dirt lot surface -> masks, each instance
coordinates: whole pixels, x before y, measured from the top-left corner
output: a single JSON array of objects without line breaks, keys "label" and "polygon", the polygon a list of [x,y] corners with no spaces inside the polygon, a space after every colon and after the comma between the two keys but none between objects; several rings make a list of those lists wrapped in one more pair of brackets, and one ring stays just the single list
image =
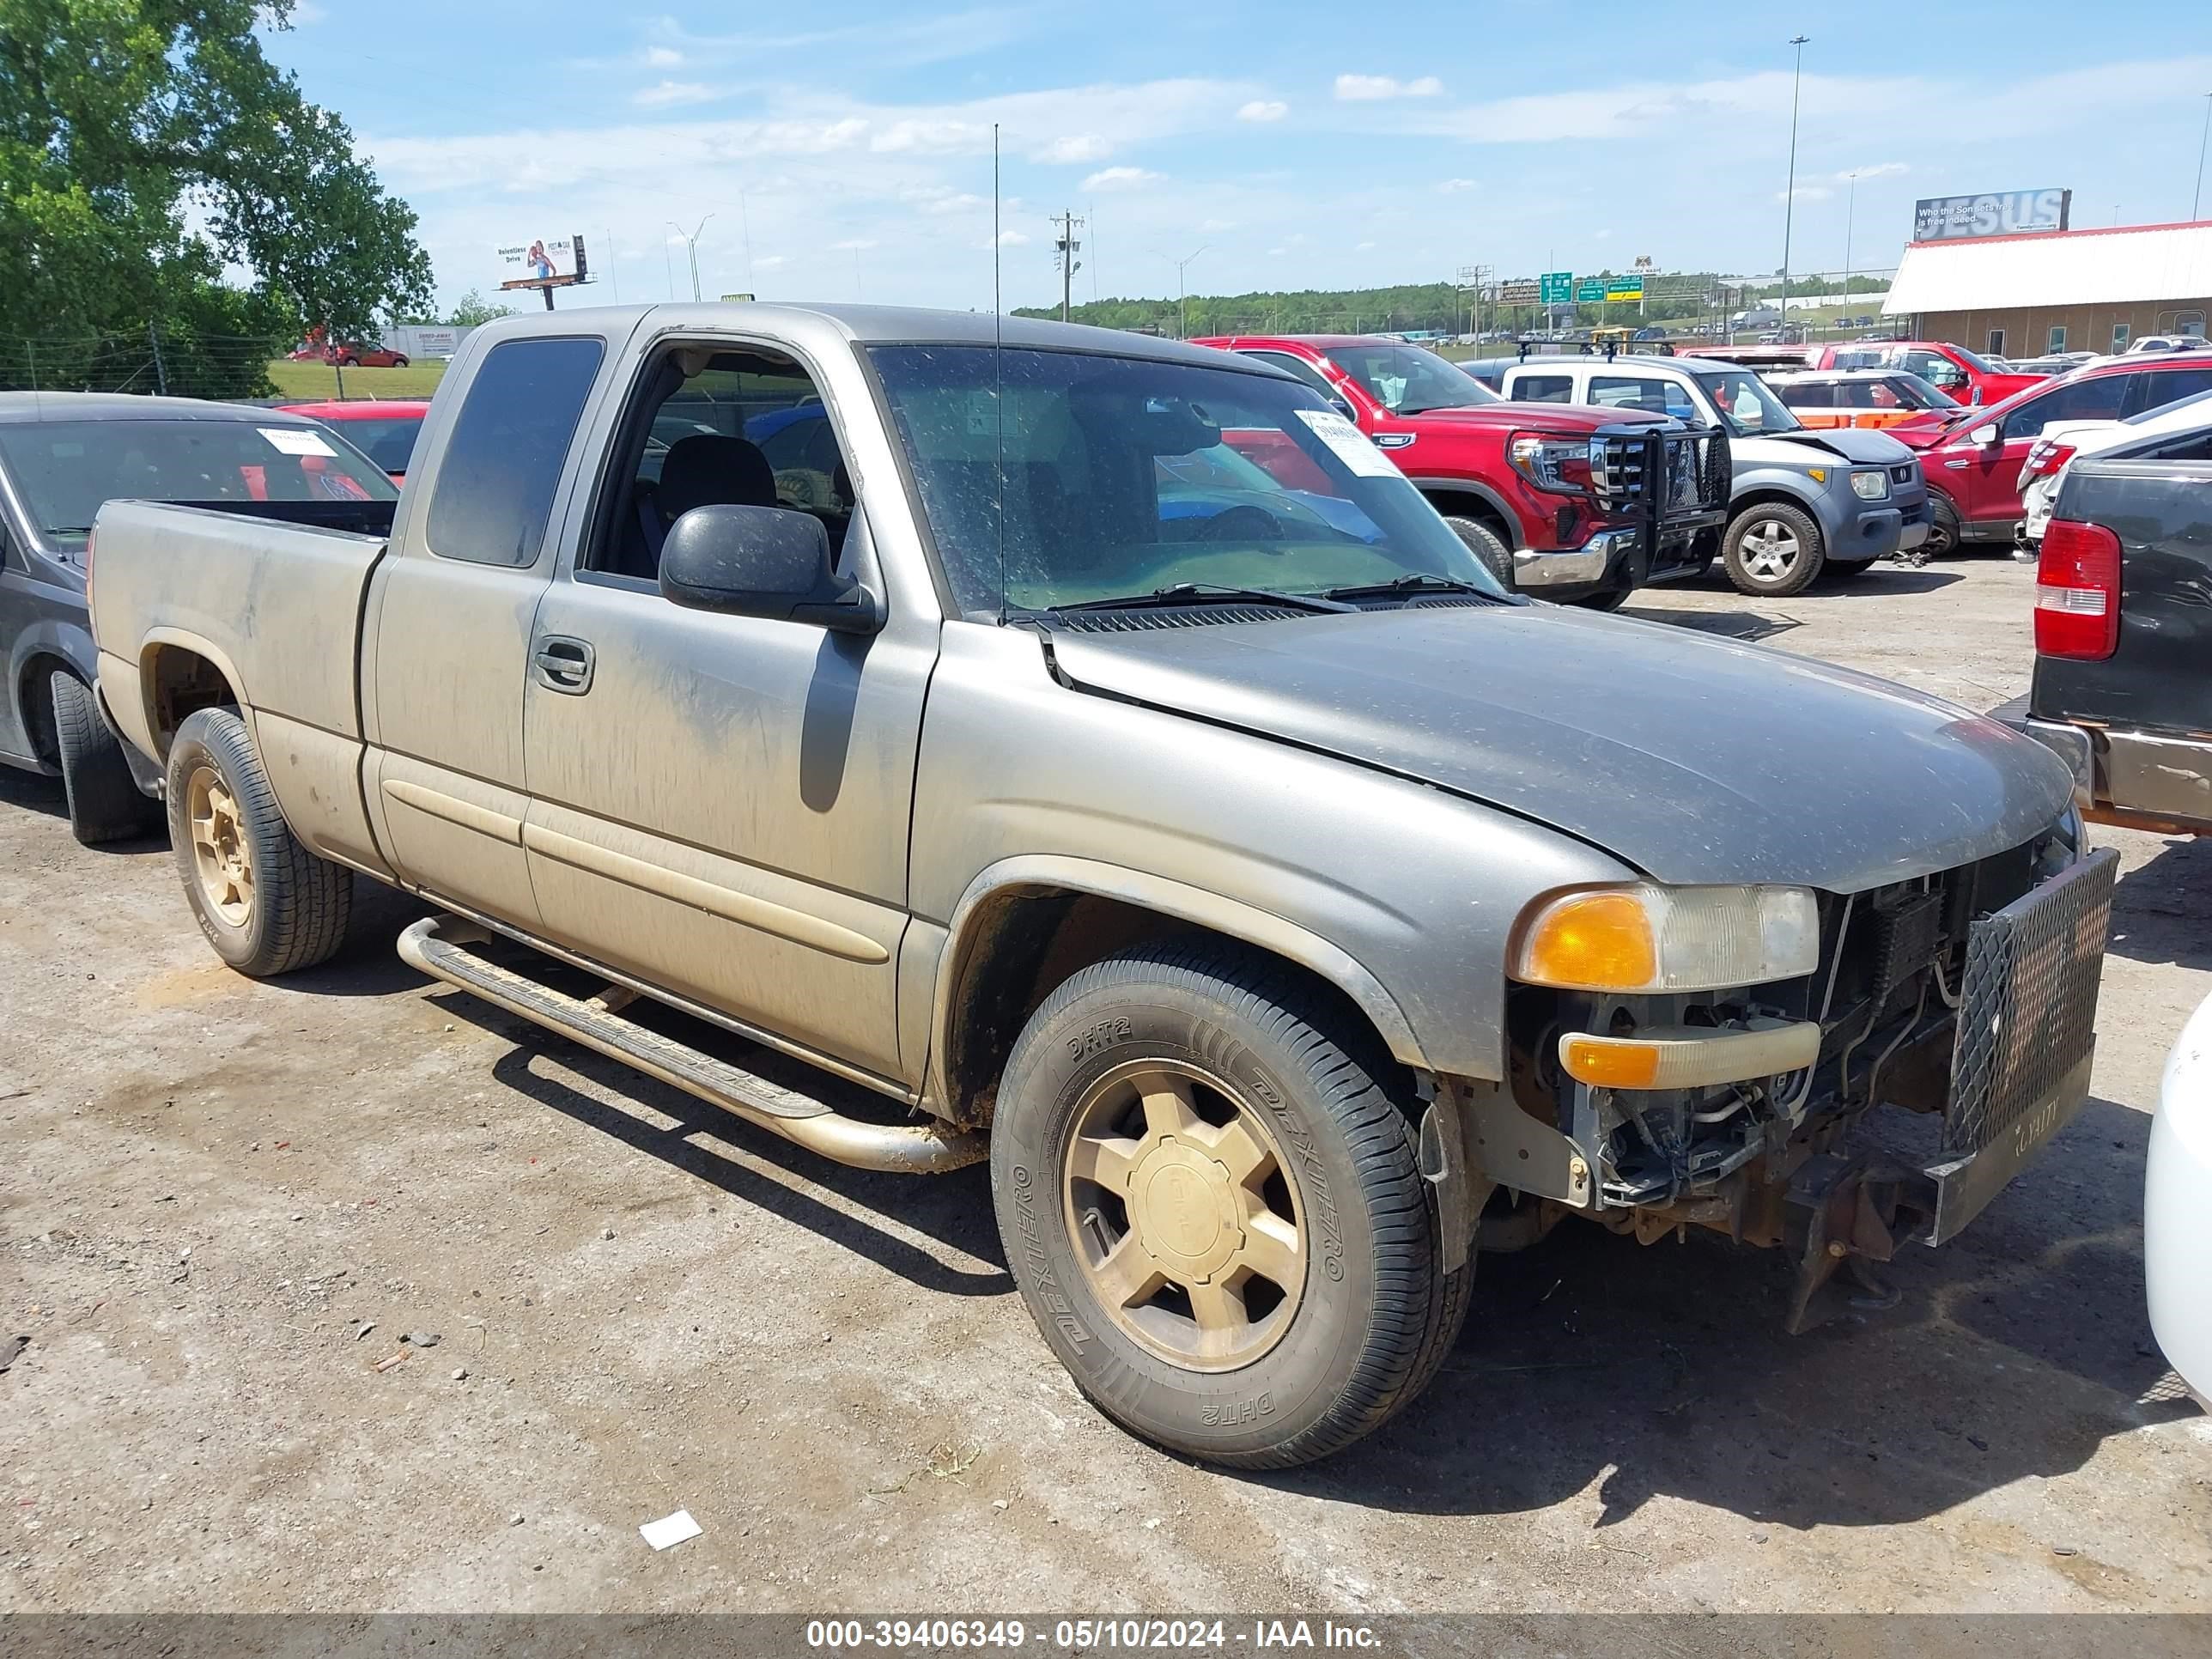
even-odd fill
[{"label": "dirt lot surface", "polygon": [[[2212,1609],[2212,1432],[2152,1348],[2141,1295],[2141,1168],[2163,1050],[2212,981],[2212,846],[2107,831],[2124,855],[2093,1103],[1955,1246],[1899,1259],[1900,1305],[1792,1340],[1778,1331],[1785,1264],[1698,1238],[1648,1249],[1573,1224],[1522,1256],[1486,1259],[1465,1337],[1430,1395],[1380,1436],[1324,1467],[1260,1479],[1206,1471],[1110,1428],[1072,1389],[1012,1292],[980,1169],[930,1182],[847,1172],[410,973],[391,943],[416,911],[391,896],[369,905],[336,963],[277,985],[230,975],[191,925],[166,848],[88,853],[69,839],[53,790],[11,773],[0,791],[0,1307],[30,1346],[0,1379],[0,1608],[24,1609],[1226,1610],[2192,1610]],[[1850,665],[1987,708],[2025,688],[2030,572],[1986,560],[1897,571],[1756,605],[1715,586],[1647,597],[1631,613]],[[657,1555],[637,1527],[683,1507],[704,1535]]]}]

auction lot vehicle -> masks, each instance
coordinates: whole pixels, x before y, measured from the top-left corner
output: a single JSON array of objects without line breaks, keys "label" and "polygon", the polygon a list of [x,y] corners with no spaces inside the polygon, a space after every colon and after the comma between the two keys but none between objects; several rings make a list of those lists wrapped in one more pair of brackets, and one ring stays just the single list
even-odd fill
[{"label": "auction lot vehicle", "polygon": [[[1193,343],[1229,350],[1290,373],[1328,398],[1399,466],[1496,574],[1536,597],[1613,610],[1640,586],[1702,574],[1708,566],[1726,492],[1726,440],[1716,426],[1685,432],[1644,412],[1509,404],[1460,368],[1424,349],[1366,336],[1220,337]],[[1304,481],[1296,457],[1247,446],[1249,455],[1291,486]]]},{"label": "auction lot vehicle", "polygon": [[2163,459],[2085,457],[2070,465],[2040,548],[2034,628],[2037,657],[2026,714],[2027,727],[2075,765],[2078,804],[2091,819],[2169,833],[2212,834],[2212,611],[2204,599],[2212,585],[2212,428],[2169,441],[2182,454]]},{"label": "auction lot vehicle", "polygon": [[2161,356],[2111,357],[2065,378],[2045,380],[1993,408],[1960,410],[1939,428],[1905,426],[1893,435],[1920,453],[1936,515],[1928,550],[1932,556],[1947,554],[1966,544],[2010,545],[2025,513],[2021,473],[2032,447],[2048,426],[2063,422],[2118,420],[2212,389],[2212,361],[2201,354],[2180,353]]},{"label": "auction lot vehicle", "polygon": [[1744,593],[1784,597],[1801,592],[1825,568],[1846,576],[1862,574],[1880,558],[1917,549],[1929,534],[1929,507],[1920,466],[1911,453],[1887,434],[1846,429],[1809,432],[1752,371],[1730,362],[1638,356],[1528,358],[1504,368],[1500,384],[1508,397],[1530,401],[1553,398],[1722,425],[1729,434],[1731,476],[1728,521],[1720,538],[1720,553],[1730,580]]},{"label": "auction lot vehicle", "polygon": [[337,427],[354,445],[370,457],[396,483],[403,483],[429,404],[428,399],[349,399],[279,405],[287,411]]},{"label": "auction lot vehicle", "polygon": [[2068,466],[2075,459],[2102,454],[2113,459],[2203,459],[2203,428],[2212,422],[2212,390],[2119,420],[2059,422],[2048,424],[2030,448],[2021,469],[2023,516],[2018,532],[2019,544],[2031,550],[2039,547]]},{"label": "auction lot vehicle", "polygon": [[[1238,356],[1097,330],[960,313],[753,305],[582,310],[475,331],[435,404],[387,536],[349,534],[137,501],[103,511],[91,585],[105,702],[130,742],[164,767],[185,893],[216,952],[249,975],[305,968],[337,947],[357,872],[443,906],[401,939],[416,967],[836,1159],[881,1170],[933,1171],[986,1158],[1008,1263],[1047,1342],[1101,1410],[1142,1436],[1223,1464],[1277,1468],[1326,1455],[1370,1431],[1433,1380],[1466,1313],[1475,1247],[1528,1243],[1572,1214],[1650,1243],[1695,1224],[1796,1255],[1800,1326],[1837,1267],[1953,1237],[2083,1103],[2114,856],[2084,849],[2063,763],[2000,723],[1844,671],[1510,596],[1403,475],[1316,390]],[[836,445],[829,482],[771,464],[746,423],[816,404]],[[1908,1165],[1850,1138],[1877,1106],[1939,1117],[1941,1155]],[[1253,434],[1304,458],[1311,506],[1242,464]],[[689,1041],[623,1012],[640,995],[700,1018]],[[702,426],[651,456],[667,408]]]},{"label": "auction lot vehicle", "polygon": [[2212,1412],[2212,1298],[2205,1291],[2212,1281],[2212,1210],[2203,1200],[2212,1177],[2212,998],[2207,998],[2187,1024],[2166,1060],[2147,1158],[2144,1232],[2147,1297],[2153,1330],[2160,1346],[2200,1405]]},{"label": "auction lot vehicle", "polygon": [[98,671],[84,592],[94,520],[102,503],[113,496],[149,495],[196,500],[214,507],[313,513],[335,500],[391,496],[391,489],[357,453],[325,438],[313,423],[283,412],[179,398],[75,393],[0,392],[0,762],[63,778],[72,831],[86,845],[149,834],[160,828],[159,771],[119,743],[99,714],[94,689]]},{"label": "auction lot vehicle", "polygon": [[1900,370],[1917,376],[1966,404],[1992,405],[2045,381],[2045,375],[2000,369],[1967,348],[1947,342],[1890,341],[1830,343],[1808,349],[1806,367],[1816,369],[1881,368]]},{"label": "auction lot vehicle", "polygon": [[1762,377],[1807,428],[1818,429],[1844,427],[1882,430],[1906,424],[1936,425],[1948,413],[1962,407],[1954,398],[1903,369],[1779,371],[1763,374]]}]

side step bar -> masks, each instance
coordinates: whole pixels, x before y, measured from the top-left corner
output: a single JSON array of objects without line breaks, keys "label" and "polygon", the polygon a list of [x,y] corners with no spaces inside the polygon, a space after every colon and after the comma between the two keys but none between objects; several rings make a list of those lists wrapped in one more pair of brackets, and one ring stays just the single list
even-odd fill
[{"label": "side step bar", "polygon": [[493,963],[466,947],[490,941],[487,929],[449,915],[433,915],[408,927],[398,940],[399,955],[417,969],[694,1095],[832,1160],[857,1167],[896,1173],[938,1173],[969,1165],[988,1157],[988,1137],[932,1122],[884,1126],[839,1114],[826,1103],[721,1060],[621,1017],[612,1010],[630,1000],[627,993],[606,994],[590,1000],[578,1000]]}]

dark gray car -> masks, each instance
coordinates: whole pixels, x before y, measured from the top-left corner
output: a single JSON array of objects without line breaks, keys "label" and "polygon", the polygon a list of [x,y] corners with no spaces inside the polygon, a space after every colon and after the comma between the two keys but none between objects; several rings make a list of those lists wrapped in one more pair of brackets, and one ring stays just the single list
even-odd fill
[{"label": "dark gray car", "polygon": [[110,394],[0,392],[0,658],[8,671],[0,688],[0,762],[64,779],[73,832],[88,845],[151,833],[159,827],[159,771],[118,742],[100,714],[93,689],[98,673],[85,592],[91,527],[100,507],[110,498],[152,498],[283,511],[283,504],[391,498],[394,491],[373,465],[316,422],[276,410],[186,399]]}]

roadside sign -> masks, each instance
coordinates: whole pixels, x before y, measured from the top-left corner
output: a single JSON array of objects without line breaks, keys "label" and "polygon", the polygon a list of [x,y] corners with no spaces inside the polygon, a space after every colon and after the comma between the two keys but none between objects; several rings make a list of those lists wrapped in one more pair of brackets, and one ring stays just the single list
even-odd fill
[{"label": "roadside sign", "polygon": [[1540,283],[1534,280],[1515,280],[1500,283],[1496,296],[1498,303],[1511,305],[1531,305],[1539,303],[1541,290]]},{"label": "roadside sign", "polygon": [[1571,303],[1573,279],[1571,271],[1546,272],[1540,278],[1540,301],[1547,306]]},{"label": "roadside sign", "polygon": [[1644,297],[1644,276],[1638,275],[1611,279],[1606,283],[1605,298],[1611,301],[1640,301]]},{"label": "roadside sign", "polygon": [[1588,277],[1576,284],[1573,298],[1576,303],[1602,303],[1607,297],[1607,281],[1601,277]]}]

